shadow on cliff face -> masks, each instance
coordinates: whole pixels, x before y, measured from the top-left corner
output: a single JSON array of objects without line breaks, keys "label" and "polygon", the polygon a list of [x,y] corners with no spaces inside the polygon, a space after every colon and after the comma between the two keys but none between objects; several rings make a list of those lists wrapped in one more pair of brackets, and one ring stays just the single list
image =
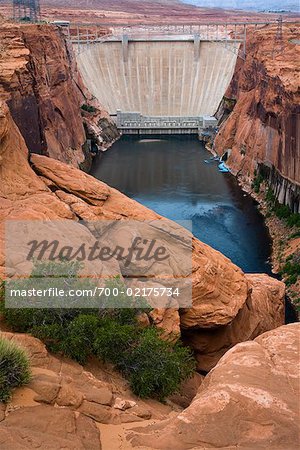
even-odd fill
[{"label": "shadow on cliff face", "polygon": [[[71,47],[61,30],[51,25],[22,25],[14,26],[3,22],[0,26],[1,51],[0,64],[6,64],[0,82],[0,92],[7,101],[11,114],[23,137],[30,152],[49,156],[77,167],[81,166],[87,171],[91,163],[90,152],[91,140],[94,140],[101,150],[105,149],[119,136],[116,127],[107,114],[86,89],[77,70],[76,61]],[[94,113],[83,115],[82,105],[90,104]],[[88,134],[83,124],[88,126]],[[15,57],[17,50],[20,57]]]}]

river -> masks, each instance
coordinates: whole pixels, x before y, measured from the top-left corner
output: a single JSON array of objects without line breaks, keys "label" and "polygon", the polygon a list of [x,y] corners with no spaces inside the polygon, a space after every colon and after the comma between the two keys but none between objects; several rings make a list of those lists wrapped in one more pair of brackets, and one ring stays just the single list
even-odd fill
[{"label": "river", "polygon": [[181,136],[152,139],[133,137],[123,137],[104,154],[100,154],[94,159],[91,174],[165,217],[175,220],[192,220],[193,234],[202,241],[223,253],[246,272],[271,273],[269,261],[271,249],[271,241],[262,216],[257,209],[255,202],[251,197],[243,192],[231,174],[218,172],[218,162],[204,163],[212,156],[195,137]]}]

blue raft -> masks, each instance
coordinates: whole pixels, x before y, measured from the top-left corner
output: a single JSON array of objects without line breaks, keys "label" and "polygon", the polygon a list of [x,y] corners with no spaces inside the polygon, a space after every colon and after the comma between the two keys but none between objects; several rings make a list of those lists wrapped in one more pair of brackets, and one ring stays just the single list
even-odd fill
[{"label": "blue raft", "polygon": [[221,162],[218,166],[220,172],[225,173],[231,172],[230,171],[227,166],[226,166],[224,162]]}]

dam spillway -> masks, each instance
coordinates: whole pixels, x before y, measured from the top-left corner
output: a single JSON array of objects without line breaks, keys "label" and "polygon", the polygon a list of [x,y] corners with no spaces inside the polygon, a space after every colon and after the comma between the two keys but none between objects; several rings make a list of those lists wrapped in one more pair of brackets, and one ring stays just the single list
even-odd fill
[{"label": "dam spillway", "polygon": [[115,115],[118,110],[129,112],[137,112],[147,116],[211,116],[215,113],[232,77],[237,57],[237,50],[240,44],[235,41],[209,41],[198,39],[194,36],[171,36],[157,37],[151,36],[146,38],[113,38],[87,45],[83,45],[84,49],[77,53],[77,63],[85,84],[91,93],[100,101],[103,106],[111,115]]}]

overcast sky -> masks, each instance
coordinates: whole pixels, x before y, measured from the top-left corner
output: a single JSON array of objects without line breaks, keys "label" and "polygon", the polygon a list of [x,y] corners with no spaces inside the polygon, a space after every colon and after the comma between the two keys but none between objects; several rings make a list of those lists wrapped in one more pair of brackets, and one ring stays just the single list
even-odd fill
[{"label": "overcast sky", "polygon": [[231,8],[241,9],[256,10],[281,10],[300,11],[300,0],[180,0],[184,3],[194,4],[200,6],[214,7]]}]

